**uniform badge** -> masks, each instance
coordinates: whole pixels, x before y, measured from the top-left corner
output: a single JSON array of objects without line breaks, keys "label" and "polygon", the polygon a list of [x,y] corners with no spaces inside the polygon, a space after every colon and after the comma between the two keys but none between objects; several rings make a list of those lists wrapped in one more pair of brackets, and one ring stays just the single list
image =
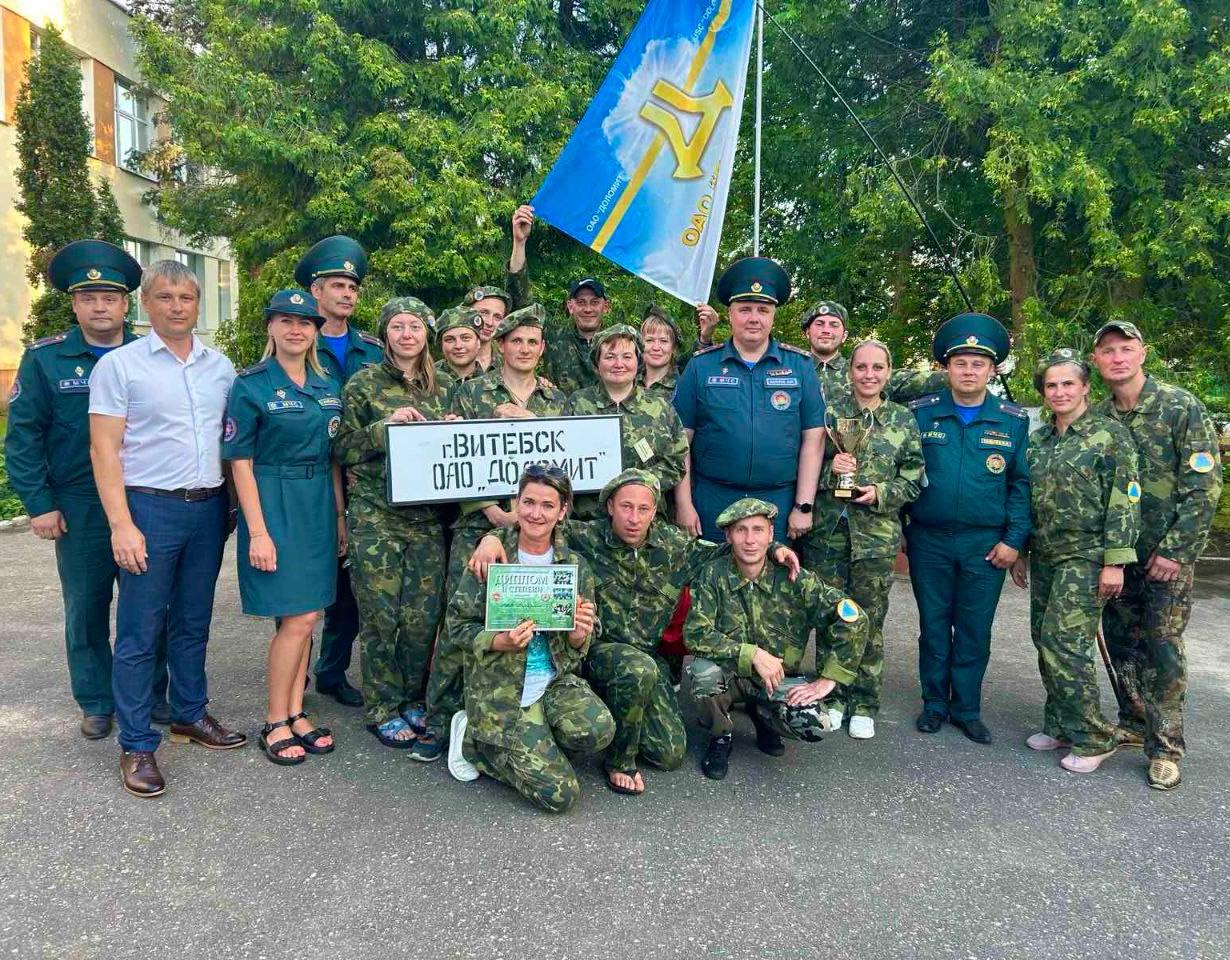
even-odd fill
[{"label": "uniform badge", "polygon": [[1212,471],[1215,465],[1215,460],[1211,453],[1204,451],[1197,451],[1192,454],[1189,459],[1189,467],[1195,472],[1203,474]]},{"label": "uniform badge", "polygon": [[837,605],[837,615],[843,621],[849,623],[855,622],[858,618],[861,612],[859,606],[853,601],[848,598],[843,598]]},{"label": "uniform badge", "polygon": [[1141,488],[1138,482],[1133,480],[1128,483],[1126,492],[1129,503],[1134,504],[1138,503],[1142,497]]},{"label": "uniform badge", "polygon": [[343,267],[346,271],[351,272],[355,272],[355,267],[352,262],[347,260],[343,262]]},{"label": "uniform badge", "polygon": [[75,373],[77,377],[84,377],[85,373],[84,369],[80,365],[75,368]]},{"label": "uniform badge", "polygon": [[643,464],[649,462],[653,456],[653,449],[647,440],[642,437],[636,441],[633,448]]},{"label": "uniform badge", "polygon": [[237,424],[233,417],[227,417],[224,424],[223,442],[229,442],[233,440],[237,434]]},{"label": "uniform badge", "polygon": [[100,279],[102,275],[100,271],[96,268],[90,268],[87,272],[86,276],[90,280],[96,280]]},{"label": "uniform badge", "polygon": [[341,418],[338,416],[334,416],[328,421],[327,430],[328,435],[331,439],[335,437],[340,429]]},{"label": "uniform badge", "polygon": [[279,399],[286,399],[286,391],[280,388],[275,391],[276,395]]},{"label": "uniform badge", "polygon": [[751,284],[750,288],[751,292],[756,293],[760,293],[763,289],[762,284],[758,281],[756,281]]},{"label": "uniform badge", "polygon": [[966,340],[966,344],[972,346],[977,345],[979,341],[976,335],[970,335]]},{"label": "uniform badge", "polygon": [[10,389],[8,400],[9,404],[12,404],[21,394],[21,389],[22,391],[20,380],[15,378]]},{"label": "uniform badge", "polygon": [[475,289],[471,295],[471,298],[475,303],[484,298],[482,297],[483,290],[480,288]]},{"label": "uniform badge", "polygon": [[1004,457],[999,454],[991,454],[986,459],[986,466],[989,472],[996,474],[1002,474],[1006,468],[1006,462]]},{"label": "uniform badge", "polygon": [[770,402],[774,409],[781,411],[787,410],[791,404],[791,399],[789,394],[784,391],[777,391],[772,394]]},{"label": "uniform badge", "polygon": [[826,303],[820,305],[816,313],[821,316],[828,316],[831,312],[829,305]]},{"label": "uniform badge", "polygon": [[297,293],[290,296],[290,303],[297,305],[301,305],[305,302],[303,296]]}]

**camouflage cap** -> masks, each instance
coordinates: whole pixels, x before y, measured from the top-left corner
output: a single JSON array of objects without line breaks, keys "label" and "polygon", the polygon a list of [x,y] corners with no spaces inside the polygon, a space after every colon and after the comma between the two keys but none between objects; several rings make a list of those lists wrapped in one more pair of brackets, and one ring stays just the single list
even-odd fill
[{"label": "camouflage cap", "polygon": [[497,329],[494,335],[494,339],[501,340],[518,327],[525,326],[533,326],[541,329],[545,328],[546,316],[545,308],[540,304],[534,303],[508,314]]},{"label": "camouflage cap", "polygon": [[725,529],[740,520],[751,517],[764,516],[770,521],[774,520],[778,513],[778,507],[768,502],[755,498],[742,498],[729,506],[720,513],[716,521],[718,527]]},{"label": "camouflage cap", "polygon": [[590,348],[592,356],[597,360],[601,347],[612,340],[621,338],[629,339],[633,342],[638,358],[641,354],[643,346],[639,331],[627,324],[619,323],[600,330],[592,339]]},{"label": "camouflage cap", "polygon": [[513,304],[511,295],[502,288],[494,286],[477,286],[467,292],[462,302],[462,306],[469,307],[484,299],[491,298],[501,299],[505,304],[507,309],[511,309]]},{"label": "camouflage cap", "polygon": [[669,327],[672,330],[677,347],[683,342],[683,333],[678,321],[661,306],[651,303],[645,308],[641,322],[641,327],[651,319]]},{"label": "camouflage cap", "polygon": [[407,296],[393,298],[387,301],[383,306],[380,312],[377,325],[378,336],[382,341],[386,339],[386,333],[387,327],[392,318],[401,314],[412,314],[419,317],[430,330],[434,331],[436,327],[436,318],[434,313],[423,301],[416,297]]},{"label": "camouflage cap", "polygon": [[817,303],[803,314],[801,321],[802,330],[806,331],[812,322],[819,316],[835,316],[840,319],[844,327],[848,328],[848,312],[844,305],[834,301],[823,300]]},{"label": "camouflage cap", "polygon": [[483,316],[467,306],[458,306],[446,309],[440,314],[436,326],[436,335],[441,336],[448,331],[457,328],[468,329],[476,333],[480,330],[483,324]]},{"label": "camouflage cap", "polygon": [[1102,325],[1094,335],[1093,344],[1097,346],[1106,333],[1114,331],[1143,343],[1144,339],[1142,333],[1135,324],[1127,321],[1112,321]]},{"label": "camouflage cap", "polygon": [[647,487],[654,495],[655,501],[659,510],[664,509],[664,504],[660,481],[654,474],[646,470],[638,468],[629,468],[607,482],[599,494],[599,505],[604,506],[611,497],[621,488],[630,484],[637,484]]},{"label": "camouflage cap", "polygon": [[1062,364],[1071,364],[1079,367],[1083,371],[1084,379],[1088,380],[1090,369],[1089,364],[1085,358],[1078,350],[1068,347],[1061,347],[1056,349],[1040,361],[1035,371],[1033,382],[1035,389],[1040,393],[1042,392],[1046,371],[1054,366]]}]

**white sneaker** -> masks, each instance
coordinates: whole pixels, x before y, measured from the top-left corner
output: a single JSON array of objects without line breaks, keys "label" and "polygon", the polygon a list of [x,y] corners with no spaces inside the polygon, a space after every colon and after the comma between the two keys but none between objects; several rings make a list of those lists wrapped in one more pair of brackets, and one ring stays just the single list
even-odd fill
[{"label": "white sneaker", "polygon": [[468,722],[467,713],[463,710],[454,714],[450,726],[450,736],[447,761],[448,770],[455,779],[462,782],[472,782],[480,776],[480,772],[475,765],[465,759],[463,751],[464,738]]},{"label": "white sneaker", "polygon": [[844,717],[844,710],[840,707],[830,707],[826,710],[829,724],[828,730],[840,730]]},{"label": "white sneaker", "polygon": [[868,716],[856,715],[851,717],[848,729],[848,733],[851,738],[858,739],[869,739],[874,737],[875,733],[874,719]]}]

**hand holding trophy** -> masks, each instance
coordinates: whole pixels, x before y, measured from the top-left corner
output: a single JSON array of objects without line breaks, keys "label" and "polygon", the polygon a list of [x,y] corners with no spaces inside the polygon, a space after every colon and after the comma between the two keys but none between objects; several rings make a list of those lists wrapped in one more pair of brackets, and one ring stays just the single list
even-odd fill
[{"label": "hand holding trophy", "polygon": [[[862,416],[850,418],[833,417],[827,409],[825,415],[825,429],[840,452],[857,458],[865,446],[871,432],[872,420],[865,412]],[[832,496],[841,499],[849,499],[853,497],[856,489],[855,473],[840,473]]]}]

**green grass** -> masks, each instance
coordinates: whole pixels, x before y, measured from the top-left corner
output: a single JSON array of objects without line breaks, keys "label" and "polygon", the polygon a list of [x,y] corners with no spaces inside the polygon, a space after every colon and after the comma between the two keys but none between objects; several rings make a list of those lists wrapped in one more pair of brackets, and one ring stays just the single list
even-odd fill
[{"label": "green grass", "polygon": [[[2,451],[0,454],[0,521],[24,515],[24,509],[9,484]],[[0,436],[3,436],[7,428],[7,417],[0,414]]]}]

